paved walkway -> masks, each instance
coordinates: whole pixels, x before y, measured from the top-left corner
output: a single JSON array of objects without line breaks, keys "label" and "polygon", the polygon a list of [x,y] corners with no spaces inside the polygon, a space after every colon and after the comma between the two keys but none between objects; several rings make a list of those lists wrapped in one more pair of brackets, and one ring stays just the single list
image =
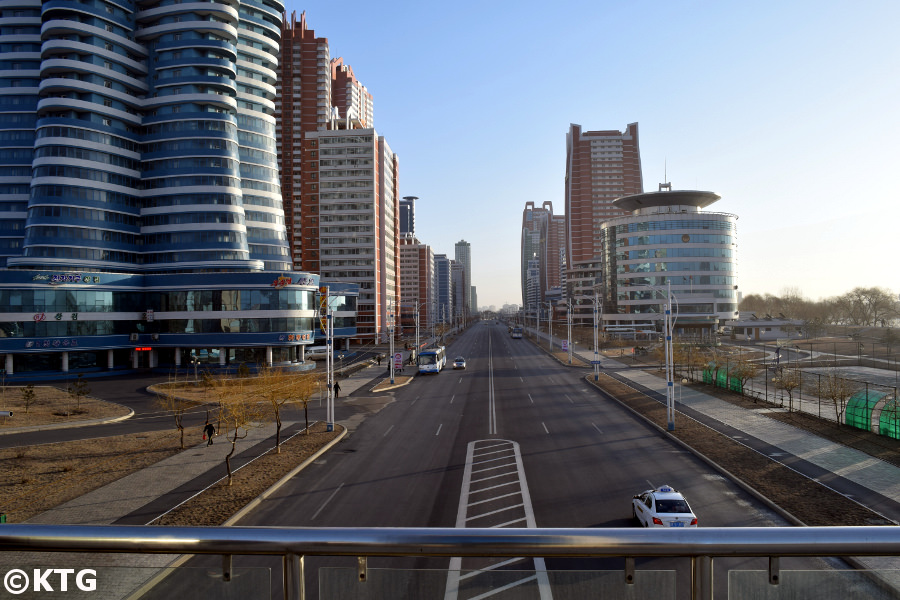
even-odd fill
[{"label": "paved walkway", "polygon": [[[27,523],[49,524],[110,525],[114,524],[145,525],[173,506],[184,501],[225,475],[224,458],[232,447],[223,436],[217,436],[211,446],[204,441],[184,451],[32,518]],[[177,555],[131,554],[89,554],[19,552],[3,554],[3,563],[18,568],[98,568],[98,589],[103,589],[103,598],[127,598],[175,559]],[[271,448],[275,427],[271,424],[250,430],[247,438],[238,441],[233,463],[236,468]],[[369,366],[340,381],[342,397],[372,385],[374,379],[387,368],[383,366]],[[283,422],[282,439],[301,428],[303,423]]]}]

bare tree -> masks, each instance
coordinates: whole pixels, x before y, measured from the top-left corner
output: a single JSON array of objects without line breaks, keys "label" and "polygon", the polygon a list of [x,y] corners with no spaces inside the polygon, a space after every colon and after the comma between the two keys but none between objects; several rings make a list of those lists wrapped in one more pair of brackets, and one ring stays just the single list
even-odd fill
[{"label": "bare tree", "polygon": [[773,380],[777,389],[781,389],[788,393],[789,401],[789,412],[793,411],[793,392],[802,385],[802,376],[800,370],[796,369],[783,368]]},{"label": "bare tree", "polygon": [[78,374],[75,383],[67,389],[69,395],[75,399],[76,405],[76,411],[80,411],[80,403],[84,397],[90,394],[90,389],[83,378],[83,374]]},{"label": "bare tree", "polygon": [[285,405],[294,401],[289,377],[282,369],[266,366],[259,370],[256,380],[256,395],[264,400],[272,409],[276,424],[276,440],[275,445],[276,453],[280,453],[280,433],[282,426],[282,419],[281,415],[282,409]]},{"label": "bare tree", "polygon": [[172,413],[175,423],[176,428],[180,434],[180,448],[185,449],[183,417],[186,411],[193,403],[178,395],[178,387],[177,376],[174,376],[168,383],[157,387],[157,399],[156,404],[164,410]]},{"label": "bare tree", "polygon": [[308,410],[309,402],[314,394],[318,391],[321,381],[321,376],[314,373],[305,373],[292,376],[290,382],[290,388],[294,403],[298,404],[303,406],[306,426],[305,431],[308,436],[310,429]]},{"label": "bare tree", "polygon": [[840,377],[837,371],[833,369],[827,373],[820,376],[816,386],[816,394],[820,399],[824,399],[832,403],[835,411],[836,420],[839,427],[843,422],[843,415],[846,408],[847,401],[857,390],[847,379]]},{"label": "bare tree", "polygon": [[738,379],[741,384],[741,392],[743,395],[743,390],[747,382],[758,374],[761,370],[760,365],[750,359],[749,355],[740,354],[734,362],[729,361],[729,377]]},{"label": "bare tree", "polygon": [[246,438],[251,429],[261,425],[264,414],[263,405],[250,396],[244,389],[243,380],[229,380],[224,374],[215,378],[215,383],[213,390],[219,409],[221,421],[226,427],[225,437],[231,444],[231,449],[225,458],[228,480],[227,485],[231,486],[233,482],[233,473],[231,465],[231,460],[236,450],[237,441]]},{"label": "bare tree", "polygon": [[35,401],[35,395],[34,384],[30,383],[23,387],[21,391],[25,414],[28,414],[29,406]]}]

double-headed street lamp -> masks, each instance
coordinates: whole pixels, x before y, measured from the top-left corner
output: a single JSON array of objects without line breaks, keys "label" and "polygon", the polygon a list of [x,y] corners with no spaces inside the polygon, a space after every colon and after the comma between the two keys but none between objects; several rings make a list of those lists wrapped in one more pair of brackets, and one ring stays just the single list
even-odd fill
[{"label": "double-headed street lamp", "polygon": [[675,426],[674,422],[675,418],[674,369],[673,332],[675,317],[672,311],[672,305],[675,304],[677,313],[677,301],[671,291],[671,283],[667,281],[667,286],[665,291],[656,286],[647,284],[631,284],[636,287],[648,287],[657,292],[664,295],[667,301],[664,305],[664,333],[666,376],[667,419],[668,423],[667,429],[674,432]]}]

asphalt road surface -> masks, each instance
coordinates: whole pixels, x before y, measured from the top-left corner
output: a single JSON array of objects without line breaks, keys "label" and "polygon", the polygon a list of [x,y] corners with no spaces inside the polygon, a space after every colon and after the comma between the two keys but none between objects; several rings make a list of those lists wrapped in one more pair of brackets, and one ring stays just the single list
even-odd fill
[{"label": "asphalt road surface", "polygon": [[[505,326],[489,323],[472,326],[448,347],[448,365],[459,354],[467,359],[467,369],[417,377],[409,385],[380,396],[366,396],[364,390],[340,402],[367,407],[368,412],[349,437],[269,498],[239,524],[245,526],[363,527],[632,527],[631,500],[633,494],[668,483],[686,495],[702,526],[782,526],[788,524],[688,452],[674,445],[633,415],[583,381],[586,370],[562,366],[528,341],[510,339]],[[444,596],[446,589],[460,589],[447,598],[471,598],[470,588],[478,588],[477,579],[448,582],[447,569],[485,569],[492,561],[467,559],[383,559],[369,559],[369,568],[441,569],[423,589],[405,581],[390,597]],[[624,569],[624,559],[541,559],[510,562],[492,572],[519,570],[528,583],[510,587],[504,598],[552,598],[556,585],[542,571],[568,572]],[[190,565],[206,567],[207,582],[167,580],[148,597],[178,597],[187,585],[195,596],[214,595],[216,570],[222,563],[211,556],[193,559]],[[342,567],[353,582],[356,577],[356,559],[306,557],[307,598],[315,598],[331,576],[327,568]],[[690,592],[690,562],[686,559],[638,559],[637,569],[677,570],[678,598]],[[716,594],[725,593],[728,569],[767,569],[766,560],[733,558],[715,560]],[[273,598],[281,598],[280,560],[257,557],[234,557],[234,567],[271,567]],[[781,568],[827,568],[826,561],[815,559],[784,559]],[[497,581],[482,585],[496,589]],[[321,597],[336,597],[336,590]]]}]

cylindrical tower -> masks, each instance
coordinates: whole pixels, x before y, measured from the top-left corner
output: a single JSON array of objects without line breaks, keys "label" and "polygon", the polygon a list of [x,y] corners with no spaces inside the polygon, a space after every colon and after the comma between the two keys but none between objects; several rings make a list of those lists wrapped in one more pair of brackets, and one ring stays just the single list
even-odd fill
[{"label": "cylindrical tower", "polygon": [[721,197],[711,192],[678,190],[637,194],[616,199],[614,205],[632,214],[611,219],[601,225],[604,280],[604,323],[611,331],[642,331],[646,327],[660,330],[667,289],[675,296],[673,311],[677,316],[674,326],[684,334],[706,337],[714,332],[720,321],[733,319],[737,313],[737,215],[701,211]]}]

